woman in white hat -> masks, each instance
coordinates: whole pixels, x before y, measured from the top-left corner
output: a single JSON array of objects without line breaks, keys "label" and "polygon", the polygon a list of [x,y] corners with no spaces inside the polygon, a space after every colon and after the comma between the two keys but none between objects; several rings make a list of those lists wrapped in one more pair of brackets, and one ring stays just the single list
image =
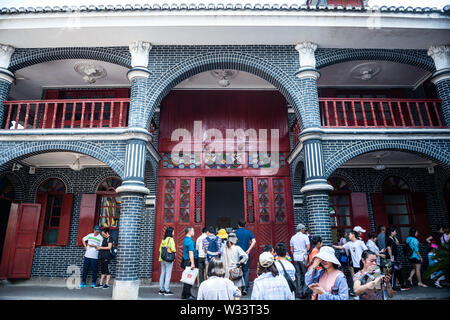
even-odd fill
[{"label": "woman in white hat", "polygon": [[[340,265],[340,263],[336,257],[334,249],[328,246],[323,246],[320,250],[318,254],[314,257],[312,266],[305,275],[305,282],[314,293],[313,300],[348,300],[348,285],[344,273],[337,269]],[[323,268],[320,270],[315,270],[320,264]]]},{"label": "woman in white hat", "polygon": [[230,271],[236,268],[241,267],[246,263],[248,259],[248,255],[238,246],[236,244],[238,240],[234,233],[230,233],[223,249],[221,258],[225,267],[226,275],[224,276],[233,281],[234,285],[240,288],[245,285],[243,277],[235,280],[231,279]]}]

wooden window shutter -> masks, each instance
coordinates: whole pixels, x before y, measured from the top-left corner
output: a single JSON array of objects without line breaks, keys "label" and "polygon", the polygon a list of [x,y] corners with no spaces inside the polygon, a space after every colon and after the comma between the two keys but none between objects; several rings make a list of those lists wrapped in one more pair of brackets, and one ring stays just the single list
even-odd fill
[{"label": "wooden window shutter", "polygon": [[429,223],[429,218],[427,212],[426,200],[426,196],[424,192],[412,192],[410,198],[412,206],[412,212],[414,219],[411,223],[416,227],[419,232],[419,238],[421,242],[424,242],[427,237],[431,234]]},{"label": "wooden window shutter", "polygon": [[69,239],[70,226],[72,211],[73,200],[74,194],[64,194],[63,198],[61,214],[58,234],[57,245],[64,246],[68,245]]},{"label": "wooden window shutter", "polygon": [[96,209],[96,205],[97,195],[95,194],[83,194],[81,200],[79,221],[78,230],[77,243],[78,247],[82,245],[82,238],[88,234],[93,232],[93,228],[95,224]]},{"label": "wooden window shutter", "polygon": [[384,194],[382,193],[371,193],[370,196],[371,197],[373,213],[376,230],[378,231],[378,226],[383,225],[387,227],[389,226],[388,217],[386,211],[384,199]]},{"label": "wooden window shutter", "polygon": [[36,242],[36,246],[42,245],[43,232],[45,220],[45,216],[47,204],[48,194],[46,193],[42,193],[38,192],[36,196],[36,201],[34,202],[41,204],[41,210],[37,235]]},{"label": "wooden window shutter", "polygon": [[370,222],[368,209],[367,198],[366,193],[363,192],[359,193],[352,192],[351,195],[352,212],[353,218],[353,222],[354,226],[360,226],[366,230],[365,236],[370,230]]}]

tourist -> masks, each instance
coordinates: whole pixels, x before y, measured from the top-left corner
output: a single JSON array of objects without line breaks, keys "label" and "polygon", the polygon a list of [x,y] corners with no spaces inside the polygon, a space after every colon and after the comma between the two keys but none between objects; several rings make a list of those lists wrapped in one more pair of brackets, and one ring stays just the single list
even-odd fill
[{"label": "tourist", "polygon": [[[402,273],[402,266],[399,259],[398,248],[399,242],[396,236],[397,233],[395,227],[389,227],[386,232],[387,239],[386,240],[386,257],[391,264],[393,269],[392,286],[394,290],[399,291],[397,290],[405,291],[411,289],[405,285]],[[395,286],[396,282],[398,282],[400,286]]]},{"label": "tourist", "polygon": [[275,265],[279,273],[279,274],[283,275],[284,271],[284,269],[295,284],[295,276],[296,270],[292,263],[287,259],[287,246],[282,242],[281,242],[276,245],[275,249],[276,255],[277,253],[277,258],[275,261]]},{"label": "tourist", "polygon": [[415,274],[418,281],[418,286],[423,287],[429,287],[422,282],[421,273],[421,263],[423,263],[423,259],[420,254],[419,249],[419,242],[417,238],[419,233],[415,227],[411,227],[409,231],[409,236],[407,237],[405,246],[409,246],[409,251],[411,254],[407,257],[409,261],[413,267],[408,278],[408,281],[411,287],[413,285],[412,279]]},{"label": "tourist", "polygon": [[159,259],[158,259],[161,264],[161,271],[159,284],[160,286],[159,295],[165,295],[169,296],[173,295],[169,287],[170,285],[171,277],[173,266],[174,261],[170,262],[162,260],[161,253],[163,247],[166,247],[168,253],[176,253],[176,247],[175,242],[173,238],[173,234],[174,230],[173,227],[167,227],[162,241],[161,242],[159,250]]},{"label": "tourist", "polygon": [[[336,257],[334,249],[328,246],[323,246],[313,260],[312,268],[306,273],[305,278],[306,283],[313,292],[313,300],[348,300],[348,285],[344,275],[339,269],[340,263]],[[320,265],[322,270],[316,270]]]},{"label": "tourist", "polygon": [[259,268],[258,277],[254,280],[251,298],[253,300],[294,300],[294,296],[289,287],[287,280],[282,275],[281,277],[274,263],[273,255],[268,252],[263,252],[259,257]]},{"label": "tourist", "polygon": [[368,236],[369,239],[368,240],[366,243],[367,248],[374,253],[377,257],[377,265],[380,266],[381,266],[381,262],[380,258],[385,259],[386,257],[385,253],[384,255],[385,249],[380,250],[376,243],[377,239],[377,235],[376,234],[371,232]]},{"label": "tourist", "polygon": [[439,225],[436,232],[432,232],[432,233],[433,234],[426,238],[426,242],[430,245],[433,243],[437,244],[438,248],[442,247],[442,243],[441,239],[444,233],[444,230],[445,226],[443,225]]},{"label": "tourist", "polygon": [[[292,263],[292,257],[290,255],[288,251],[286,251],[286,256],[284,258],[291,263]],[[275,261],[276,260],[278,260],[279,259],[277,254],[276,251],[276,249],[274,253],[273,253]],[[285,245],[287,249],[287,245],[283,242],[279,242]]]},{"label": "tourist", "polygon": [[319,251],[322,246],[322,239],[321,237],[316,235],[317,236],[312,236],[311,241],[312,250],[310,252],[308,256],[308,266],[309,264],[308,271],[312,266],[312,261],[315,255],[316,256],[319,252]]},{"label": "tourist", "polygon": [[[195,245],[193,239],[195,232],[193,227],[185,227],[185,237],[183,241],[183,260],[181,266],[183,269],[189,266],[192,270],[198,267],[198,253],[196,249],[195,250]],[[195,300],[195,298],[191,293],[192,285],[184,283],[183,286],[182,294],[181,298],[189,300]]]},{"label": "tourist", "polygon": [[[387,297],[392,298],[394,293],[390,284],[391,277],[390,274],[383,275],[380,269],[377,265],[377,255],[370,250],[365,250],[362,254],[360,266],[361,266],[361,270],[354,275],[354,283],[353,285],[355,294],[358,295],[360,300],[386,300]],[[372,238],[376,238],[376,234],[375,236]]]},{"label": "tourist", "polygon": [[219,249],[219,258],[226,245],[226,241],[228,237],[228,235],[225,229],[224,228],[220,228],[217,233],[217,237],[221,240],[221,243]]},{"label": "tourist", "polygon": [[209,226],[206,231],[206,237],[203,239],[202,246],[203,249],[206,254],[205,257],[205,264],[206,266],[209,262],[211,260],[215,257],[219,257],[221,252],[222,243],[222,239],[219,237],[215,235],[215,231],[213,226]]},{"label": "tourist", "polygon": [[440,242],[442,247],[449,243],[450,239],[450,228],[449,226],[445,226],[447,227],[444,227],[442,237],[441,235]]},{"label": "tourist", "polygon": [[[446,278],[443,271],[441,270],[437,270],[439,271],[434,272],[430,275],[430,279],[434,281],[434,285],[438,288],[443,288],[441,281],[445,281],[447,279]],[[436,258],[436,250],[438,249],[438,245],[432,242],[430,250],[428,254],[429,267],[431,267],[435,265],[438,261]]]},{"label": "tourist", "polygon": [[198,252],[198,259],[199,273],[198,278],[199,284],[203,282],[205,280],[206,276],[206,261],[205,263],[206,257],[206,251],[203,246],[203,241],[207,236],[207,228],[203,226],[202,233],[197,239],[196,242],[196,249]]},{"label": "tourist", "polygon": [[243,288],[242,293],[245,297],[249,289],[249,281],[250,267],[251,257],[250,253],[256,244],[256,240],[252,232],[245,228],[245,221],[242,220],[238,222],[238,228],[235,233],[235,234],[238,239],[237,245],[241,247],[245,252],[248,256],[248,261],[244,264],[243,269],[245,286]]},{"label": "tourist", "polygon": [[294,266],[296,270],[296,285],[297,289],[296,296],[303,299],[307,296],[308,288],[305,284],[305,275],[306,271],[305,262],[305,258],[310,249],[310,242],[309,238],[305,233],[306,226],[301,223],[297,225],[297,232],[290,240],[290,248],[293,255],[294,262]]},{"label": "tourist", "polygon": [[[110,228],[104,228],[101,232],[103,239],[101,246],[96,248],[99,252],[98,258],[99,258],[101,270],[101,276],[99,286],[96,286],[97,289],[101,287],[104,289],[108,289],[111,275],[109,268],[110,263],[112,258],[111,251],[113,244],[113,240],[110,234]],[[102,285],[105,278],[106,282]]]},{"label": "tourist", "polygon": [[236,268],[242,268],[245,263],[246,263],[248,259],[248,255],[244,252],[242,248],[236,245],[238,239],[234,233],[230,233],[227,240],[226,245],[222,254],[221,259],[223,261],[225,268],[225,276],[233,281],[234,285],[240,289],[245,286],[245,282],[242,275],[239,279],[233,279],[230,271]]},{"label": "tourist", "polygon": [[201,283],[198,292],[197,300],[238,300],[241,296],[241,292],[238,287],[236,287],[232,281],[225,277],[226,272],[223,263],[220,259],[216,257],[211,260],[208,264],[207,273],[207,279]]},{"label": "tourist", "polygon": [[363,240],[363,233],[367,232],[366,231],[366,230],[359,226],[355,226],[353,229],[353,231],[354,231],[357,233],[357,237],[359,240]]},{"label": "tourist", "polygon": [[386,249],[386,228],[384,225],[380,225],[379,228],[379,232],[377,236],[376,243],[376,244],[380,251],[384,249]]},{"label": "tourist", "polygon": [[354,274],[360,270],[360,263],[362,252],[367,249],[367,248],[363,241],[358,238],[358,232],[356,231],[350,231],[349,234],[349,240],[351,240],[343,245],[344,246],[333,245],[334,248],[339,249],[345,249],[349,251],[351,256],[352,264],[352,279],[354,275]]},{"label": "tourist", "polygon": [[[344,273],[345,277],[346,275],[347,282],[349,289],[349,295],[353,297],[356,296],[353,292],[353,281],[352,279],[353,271],[350,260],[350,256],[348,250],[346,249],[339,249],[338,254],[339,252],[338,258],[341,264],[341,268]],[[338,232],[338,237],[339,239],[338,246],[343,246],[346,242],[347,244],[347,233],[345,229],[339,229]]]},{"label": "tourist", "polygon": [[88,273],[90,267],[92,271],[92,281],[91,288],[102,287],[96,284],[98,269],[98,257],[99,251],[95,249],[100,246],[103,242],[103,238],[100,232],[100,228],[97,224],[94,228],[94,232],[89,234],[82,238],[82,243],[86,250],[84,257],[83,269],[82,276],[82,281],[80,285],[80,288],[86,287],[87,277]]}]

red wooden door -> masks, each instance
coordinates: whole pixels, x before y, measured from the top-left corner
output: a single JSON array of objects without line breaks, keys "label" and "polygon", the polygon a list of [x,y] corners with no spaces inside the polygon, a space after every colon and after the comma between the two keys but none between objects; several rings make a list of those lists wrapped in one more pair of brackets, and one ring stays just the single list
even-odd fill
[{"label": "red wooden door", "polygon": [[[245,199],[247,228],[254,233],[256,241],[256,248],[251,252],[250,279],[253,280],[256,276],[256,271],[258,259],[265,245],[269,244],[275,247],[277,243],[284,242],[289,249],[289,240],[293,234],[293,212],[289,177],[245,177]],[[254,219],[250,216],[254,211]],[[253,203],[250,202],[253,198]]]},{"label": "red wooden door", "polygon": [[2,264],[0,268],[0,278],[22,278],[20,279],[30,278],[38,229],[41,205],[29,203],[12,203],[10,213],[2,260]]},{"label": "red wooden door", "polygon": [[174,227],[174,238],[176,246],[176,258],[173,266],[172,277],[173,281],[180,281],[182,270],[180,264],[183,257],[183,249],[182,245],[185,237],[185,227],[193,226],[195,231],[194,240],[201,235],[201,231],[204,226],[204,188],[205,182],[203,177],[160,177],[158,181],[158,195],[154,250],[153,277],[153,281],[158,281],[160,276],[161,268],[159,260],[159,248],[164,234],[167,227]]}]

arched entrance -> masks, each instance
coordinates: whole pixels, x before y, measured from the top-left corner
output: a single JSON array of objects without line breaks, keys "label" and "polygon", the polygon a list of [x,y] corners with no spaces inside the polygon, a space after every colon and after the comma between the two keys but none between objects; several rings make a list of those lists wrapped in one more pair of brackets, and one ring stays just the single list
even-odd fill
[{"label": "arched entrance", "polygon": [[[293,219],[292,196],[289,167],[285,160],[290,150],[288,130],[287,104],[282,94],[272,89],[270,90],[173,90],[161,103],[160,127],[158,149],[162,157],[158,171],[158,185],[154,253],[153,281],[157,281],[160,275],[159,246],[165,229],[169,226],[174,228],[178,254],[174,265],[173,278],[178,280],[181,275],[182,244],[187,226],[193,226],[195,230],[194,240],[200,235],[203,227],[210,224],[217,228],[226,228],[228,233],[237,227],[237,220],[244,220],[247,228],[254,233],[257,243],[251,254],[251,279],[255,277],[257,258],[266,244],[276,245],[280,240],[288,244],[293,232]],[[242,206],[234,205],[242,202]]]}]

